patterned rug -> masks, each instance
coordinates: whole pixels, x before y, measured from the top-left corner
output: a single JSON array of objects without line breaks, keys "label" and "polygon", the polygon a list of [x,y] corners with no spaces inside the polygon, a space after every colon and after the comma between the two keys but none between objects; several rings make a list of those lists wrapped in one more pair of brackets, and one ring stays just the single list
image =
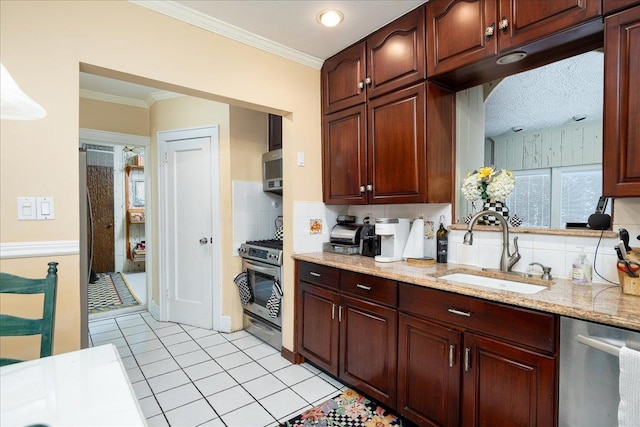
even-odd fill
[{"label": "patterned rug", "polygon": [[88,285],[88,302],[89,314],[138,305],[139,303],[132,294],[129,288],[123,279],[120,273],[100,273],[96,283]]},{"label": "patterned rug", "polygon": [[402,420],[382,407],[351,389],[347,389],[339,395],[326,401],[319,405],[306,411],[283,424],[279,427],[327,427],[331,426],[352,427],[373,427],[402,426]]}]

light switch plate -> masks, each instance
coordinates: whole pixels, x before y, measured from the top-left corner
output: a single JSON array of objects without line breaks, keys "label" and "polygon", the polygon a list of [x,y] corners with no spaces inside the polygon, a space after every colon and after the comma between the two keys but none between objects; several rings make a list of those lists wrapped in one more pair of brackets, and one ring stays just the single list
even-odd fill
[{"label": "light switch plate", "polygon": [[37,220],[36,205],[36,197],[18,197],[17,200],[18,220]]},{"label": "light switch plate", "polygon": [[305,164],[304,152],[297,152],[297,166],[304,166]]},{"label": "light switch plate", "polygon": [[37,197],[37,220],[47,220],[54,219],[54,201],[53,197]]}]

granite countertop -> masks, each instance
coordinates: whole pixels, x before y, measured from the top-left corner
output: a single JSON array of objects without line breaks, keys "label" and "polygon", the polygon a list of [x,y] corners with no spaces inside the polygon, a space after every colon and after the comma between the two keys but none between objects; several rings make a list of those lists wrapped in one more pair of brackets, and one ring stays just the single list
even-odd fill
[{"label": "granite countertop", "polygon": [[548,288],[534,294],[523,294],[457,283],[437,278],[443,275],[461,270],[481,272],[480,268],[453,263],[422,266],[401,261],[388,263],[376,263],[373,258],[356,255],[344,255],[325,252],[293,254],[293,259],[386,278],[402,282],[513,305],[629,329],[640,332],[640,296],[629,295],[622,293],[621,287],[616,285],[594,284],[589,286],[577,285],[566,279],[554,279],[551,283],[537,279],[526,280],[535,284],[546,284]]}]

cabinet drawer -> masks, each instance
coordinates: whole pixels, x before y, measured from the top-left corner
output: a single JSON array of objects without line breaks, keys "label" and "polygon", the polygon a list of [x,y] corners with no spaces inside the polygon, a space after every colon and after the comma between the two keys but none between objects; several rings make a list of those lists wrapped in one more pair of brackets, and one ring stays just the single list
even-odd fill
[{"label": "cabinet drawer", "polygon": [[353,272],[347,271],[342,271],[341,275],[340,286],[341,291],[347,293],[369,300],[377,302],[397,308],[397,282],[382,278]]},{"label": "cabinet drawer", "polygon": [[399,308],[405,311],[434,319],[468,329],[552,353],[556,351],[556,339],[557,323],[556,316],[527,309],[500,304],[466,296],[411,285],[403,284],[399,290]]},{"label": "cabinet drawer", "polygon": [[331,288],[338,289],[340,280],[340,270],[330,267],[306,262],[298,261],[298,280]]}]

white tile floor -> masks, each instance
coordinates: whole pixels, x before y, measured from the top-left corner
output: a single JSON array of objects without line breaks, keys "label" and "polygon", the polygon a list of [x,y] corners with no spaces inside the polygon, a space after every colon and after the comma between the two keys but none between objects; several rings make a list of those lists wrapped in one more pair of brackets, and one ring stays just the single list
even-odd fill
[{"label": "white tile floor", "polygon": [[90,344],[96,346],[112,342],[118,349],[149,426],[219,426],[242,427],[276,426],[304,410],[338,394],[346,386],[308,364],[294,365],[281,357],[278,351],[257,338],[243,331],[226,334],[179,324],[156,321],[147,311],[113,317],[89,322]]}]

